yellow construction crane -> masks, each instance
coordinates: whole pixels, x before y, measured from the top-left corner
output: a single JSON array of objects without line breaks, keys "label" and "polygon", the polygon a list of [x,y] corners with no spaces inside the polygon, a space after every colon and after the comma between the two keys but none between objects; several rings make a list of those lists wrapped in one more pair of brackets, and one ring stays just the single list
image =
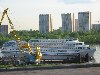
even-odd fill
[{"label": "yellow construction crane", "polygon": [[2,17],[0,21],[0,26],[3,20],[5,15],[7,15],[8,20],[12,30],[13,28],[14,30],[14,27],[7,13],[8,8],[4,10]]},{"label": "yellow construction crane", "polygon": [[[0,25],[1,25],[5,15],[7,16],[9,23],[11,27],[11,29],[13,29],[12,33],[13,33],[15,39],[18,43],[18,46],[20,46],[20,39],[16,33],[16,30],[15,30],[12,22],[9,17],[7,12],[8,10],[8,8],[4,10],[3,13],[2,17],[0,21]],[[22,59],[24,57],[23,53],[24,51],[20,49]]]},{"label": "yellow construction crane", "polygon": [[16,32],[16,30],[15,30],[12,22],[9,17],[7,12],[8,10],[8,8],[4,10],[2,17],[0,21],[0,26],[3,20],[5,15],[7,15],[8,20],[11,27],[12,30],[13,28],[12,34],[13,34],[15,39],[18,43],[18,45],[21,55],[22,61],[24,58],[24,48],[27,48],[29,52],[29,54],[33,55],[37,55],[36,56],[36,61],[39,62],[40,62],[40,60],[42,57],[42,55],[40,51],[40,47],[37,46],[36,49],[36,51],[37,49],[36,54],[34,54],[33,50],[32,49],[29,44],[30,43],[25,43],[22,45],[19,37]]},{"label": "yellow construction crane", "polygon": [[40,61],[42,57],[42,55],[40,51],[40,47],[38,46],[36,46],[36,51],[37,49],[36,54],[36,62],[40,62]]}]

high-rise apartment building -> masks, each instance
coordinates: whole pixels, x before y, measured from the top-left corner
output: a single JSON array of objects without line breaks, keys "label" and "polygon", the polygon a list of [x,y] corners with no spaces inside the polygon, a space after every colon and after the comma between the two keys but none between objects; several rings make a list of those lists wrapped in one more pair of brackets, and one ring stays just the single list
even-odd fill
[{"label": "high-rise apartment building", "polygon": [[52,23],[51,14],[40,14],[39,17],[39,31],[42,33],[46,33],[52,31]]},{"label": "high-rise apartment building", "polygon": [[75,32],[79,31],[79,26],[78,19],[75,19]]},{"label": "high-rise apartment building", "polygon": [[92,29],[95,30],[100,30],[100,24],[92,24]]},{"label": "high-rise apartment building", "polygon": [[78,15],[79,28],[79,31],[88,31],[92,28],[91,25],[91,12],[79,12]]},{"label": "high-rise apartment building", "polygon": [[4,34],[5,35],[9,34],[8,33],[8,25],[0,25],[0,33]]},{"label": "high-rise apartment building", "polygon": [[62,31],[64,32],[68,31],[66,32],[73,32],[75,30],[74,27],[74,14],[68,13],[66,14],[61,14],[62,20]]}]

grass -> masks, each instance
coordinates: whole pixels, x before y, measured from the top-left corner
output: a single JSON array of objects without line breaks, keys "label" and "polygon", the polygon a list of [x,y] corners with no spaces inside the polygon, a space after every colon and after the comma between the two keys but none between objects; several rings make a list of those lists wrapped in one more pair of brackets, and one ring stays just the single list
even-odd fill
[{"label": "grass", "polygon": [[0,68],[9,68],[14,66],[11,64],[9,65],[0,65]]},{"label": "grass", "polygon": [[[46,64],[48,63],[43,64],[45,63],[35,64],[37,63],[29,64],[24,64],[26,63],[18,65],[14,64],[16,65],[12,64],[7,64],[9,65],[5,64],[6,65],[0,64],[0,68],[10,68],[8,69],[15,68],[26,68],[39,67],[48,67],[57,66],[61,66],[63,64],[61,63],[52,63]],[[78,64],[80,63],[76,63],[74,64]],[[71,64],[71,63],[70,62],[70,64]]]},{"label": "grass", "polygon": [[44,67],[53,66],[57,66],[62,64],[30,64],[26,65],[26,64],[14,65],[13,64],[5,65],[0,64],[0,68],[26,68],[39,67]]}]

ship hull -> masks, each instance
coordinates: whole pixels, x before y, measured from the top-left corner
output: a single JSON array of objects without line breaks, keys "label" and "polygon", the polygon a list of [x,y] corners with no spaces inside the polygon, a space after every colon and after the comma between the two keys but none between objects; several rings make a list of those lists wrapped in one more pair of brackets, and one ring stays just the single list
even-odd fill
[{"label": "ship hull", "polygon": [[[73,50],[73,53],[72,50],[70,54],[70,52],[66,53],[57,53],[53,54],[49,53],[42,54],[42,60],[49,61],[49,60],[52,61],[64,61],[68,62],[73,61],[73,62],[77,61],[75,60],[78,59],[77,62],[81,61],[80,60],[79,58],[84,58],[82,57],[86,58],[90,58],[88,61],[92,59],[93,61],[94,59],[94,53],[96,49],[93,49],[89,50]],[[9,51],[3,51],[5,50],[1,51],[1,53],[5,56],[3,57],[14,56],[19,57],[20,56],[20,52],[16,50],[17,51],[11,51],[13,52]],[[85,56],[88,54],[88,57]]]}]

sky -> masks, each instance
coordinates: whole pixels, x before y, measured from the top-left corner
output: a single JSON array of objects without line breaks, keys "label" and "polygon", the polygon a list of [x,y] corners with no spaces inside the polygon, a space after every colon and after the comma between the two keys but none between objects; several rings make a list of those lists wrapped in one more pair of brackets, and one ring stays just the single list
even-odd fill
[{"label": "sky", "polygon": [[[9,8],[8,14],[12,21],[14,25],[16,30],[30,30],[30,29],[34,30],[38,30],[39,28],[39,14],[50,14],[52,15],[53,29],[59,29],[57,28],[61,27],[61,14],[64,13],[74,13],[75,15],[76,20],[78,16],[78,12],[81,12],[88,11],[92,12],[92,23],[98,23],[96,22],[100,20],[100,0],[0,0],[0,18],[1,18],[2,13],[4,9]],[[1,24],[9,24],[6,17],[5,16],[3,23]]]}]

